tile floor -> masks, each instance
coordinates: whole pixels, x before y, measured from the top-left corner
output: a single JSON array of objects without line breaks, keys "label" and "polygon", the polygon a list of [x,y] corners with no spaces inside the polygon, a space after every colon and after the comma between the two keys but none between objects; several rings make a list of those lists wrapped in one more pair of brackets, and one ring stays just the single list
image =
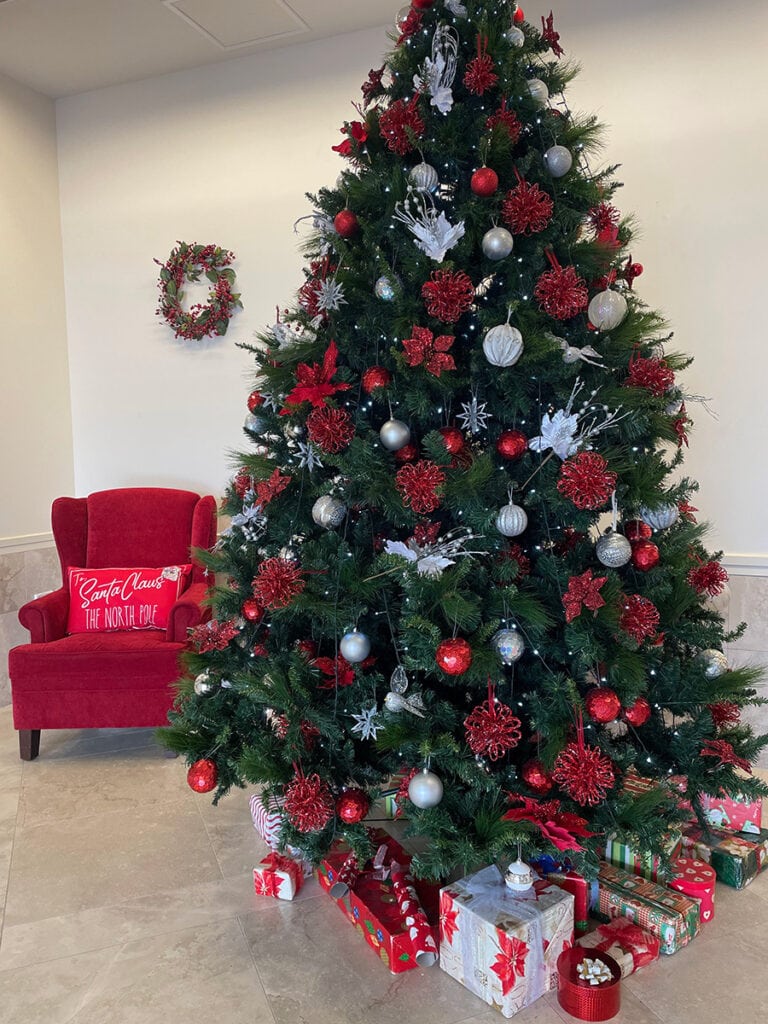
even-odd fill
[{"label": "tile floor", "polygon": [[[183,761],[166,758],[148,730],[43,733],[40,760],[20,763],[9,708],[0,709],[0,1024],[182,1024],[215,1020],[220,1024],[493,1024],[504,1020],[436,968],[392,977],[312,880],[293,904],[254,896],[251,870],[265,850],[251,827],[245,791],[230,795],[216,808],[186,787]],[[763,1017],[768,1000],[768,871],[743,893],[718,885],[717,919],[687,949],[638,973],[623,985],[623,1008],[616,1024],[722,1024],[737,1006],[740,1021]],[[515,1018],[521,1024],[559,1024],[572,1020],[549,995]]]}]

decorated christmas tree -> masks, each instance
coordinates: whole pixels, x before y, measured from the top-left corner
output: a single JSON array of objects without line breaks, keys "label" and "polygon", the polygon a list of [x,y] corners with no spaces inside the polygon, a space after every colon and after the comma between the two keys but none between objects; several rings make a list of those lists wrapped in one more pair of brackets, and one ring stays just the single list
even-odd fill
[{"label": "decorated christmas tree", "polygon": [[[251,347],[256,367],[245,426],[248,442],[224,502],[232,522],[206,564],[219,575],[211,622],[198,628],[166,742],[194,762],[191,783],[220,797],[233,786],[262,784],[265,802],[282,809],[281,841],[316,859],[340,833],[362,858],[370,848],[364,820],[371,802],[393,778],[412,834],[426,838],[414,869],[429,877],[512,856],[563,852],[590,872],[609,832],[656,851],[677,814],[672,777],[694,803],[702,792],[763,793],[765,788],[746,773],[768,737],[756,737],[739,716],[755,699],[753,669],[729,669],[722,647],[734,638],[711,602],[728,579],[715,554],[706,551],[692,499],[697,485],[680,473],[693,410],[680,375],[691,359],[675,350],[663,317],[644,305],[634,286],[643,269],[631,257],[632,222],[618,211],[615,167],[592,167],[602,131],[594,118],[571,112],[563,92],[577,69],[566,61],[551,16],[537,29],[507,0],[416,0],[398,15],[393,51],[363,85],[358,118],[342,126],[340,179],[312,199],[305,279],[295,301]],[[639,798],[623,791],[628,772],[660,780],[659,787]]]}]

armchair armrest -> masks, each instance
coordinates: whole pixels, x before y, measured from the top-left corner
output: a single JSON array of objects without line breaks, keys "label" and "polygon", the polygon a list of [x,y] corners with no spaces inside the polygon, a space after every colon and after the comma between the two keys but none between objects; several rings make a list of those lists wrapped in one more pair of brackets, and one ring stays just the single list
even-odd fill
[{"label": "armchair armrest", "polygon": [[69,592],[64,587],[24,604],[18,613],[19,622],[30,632],[30,642],[34,644],[53,641],[63,638],[66,634],[67,619],[69,607]]},{"label": "armchair armrest", "polygon": [[166,634],[166,640],[174,642],[186,642],[188,630],[209,619],[211,614],[210,608],[203,606],[202,602],[211,587],[206,583],[192,583],[183,593],[170,610]]}]

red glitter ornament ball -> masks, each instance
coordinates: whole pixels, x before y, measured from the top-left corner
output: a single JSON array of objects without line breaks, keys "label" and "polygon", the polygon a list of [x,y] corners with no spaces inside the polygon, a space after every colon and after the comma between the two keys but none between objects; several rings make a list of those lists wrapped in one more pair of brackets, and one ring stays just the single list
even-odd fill
[{"label": "red glitter ornament ball", "polygon": [[554,783],[549,773],[547,772],[543,762],[538,759],[531,759],[522,766],[521,775],[523,780],[527,786],[539,795],[546,795],[553,787]]},{"label": "red glitter ornament ball", "polygon": [[631,706],[623,709],[623,717],[632,727],[639,727],[645,724],[651,716],[651,706],[647,699],[642,696],[638,696]]},{"label": "red glitter ornament ball", "polygon": [[522,736],[520,719],[515,716],[511,708],[497,700],[490,686],[488,700],[475,707],[464,721],[466,740],[468,745],[474,754],[487,756],[493,761],[497,760],[509,751],[517,746]]},{"label": "red glitter ornament ball", "polygon": [[263,404],[265,400],[263,395],[258,390],[254,390],[249,394],[247,402],[247,406],[250,412],[252,413]]},{"label": "red glitter ornament ball", "polygon": [[513,20],[515,24],[521,24],[525,19],[524,11],[521,7],[517,7],[515,11],[513,16]]},{"label": "red glitter ornament ball", "polygon": [[379,388],[386,388],[391,382],[392,376],[389,370],[382,366],[375,365],[364,371],[361,381],[362,388],[365,393],[370,395]]},{"label": "red glitter ornament ball", "polygon": [[352,238],[359,233],[360,227],[359,222],[355,214],[351,210],[345,209],[337,214],[334,219],[334,226],[340,237],[347,239]]},{"label": "red glitter ornament ball", "polygon": [[658,564],[660,557],[659,549],[651,540],[643,539],[632,544],[632,551],[631,560],[634,567],[641,571],[646,572],[653,568]]},{"label": "red glitter ornament ball", "polygon": [[361,821],[367,814],[370,806],[370,801],[368,796],[362,789],[352,788],[342,792],[336,802],[336,815],[347,824],[355,824]]},{"label": "red glitter ornament ball", "polygon": [[241,611],[244,618],[252,622],[260,622],[264,614],[264,609],[254,598],[250,598],[242,603]]},{"label": "red glitter ornament ball", "polygon": [[481,167],[473,173],[470,183],[471,190],[475,194],[482,197],[489,197],[495,193],[499,184],[499,179],[497,174],[493,169],[486,167]]},{"label": "red glitter ornament ball", "polygon": [[470,666],[472,662],[472,651],[468,642],[462,638],[454,638],[441,641],[436,650],[435,659],[439,667],[448,675],[459,675],[465,672]]},{"label": "red glitter ornament ball", "polygon": [[456,455],[460,453],[465,447],[465,439],[460,429],[453,427],[444,427],[439,429],[439,432],[442,436],[444,440],[446,449],[449,454]]},{"label": "red glitter ornament ball", "polygon": [[412,443],[409,443],[394,453],[395,461],[401,463],[407,463],[415,461],[419,455],[419,451],[416,445]]},{"label": "red glitter ornament ball", "polygon": [[509,429],[502,431],[496,443],[496,451],[504,458],[510,460],[516,460],[523,456],[527,450],[528,444],[528,437],[519,430]]},{"label": "red glitter ornament ball", "polygon": [[585,697],[585,706],[588,714],[595,721],[602,724],[613,722],[618,716],[621,710],[621,701],[615,692],[611,688],[599,686],[591,689]]},{"label": "red glitter ornament ball", "polygon": [[211,759],[200,759],[192,764],[187,773],[187,781],[189,786],[197,793],[206,793],[212,791],[216,787],[218,779],[218,773],[216,765]]},{"label": "red glitter ornament ball", "polygon": [[628,520],[624,525],[624,533],[628,540],[633,543],[637,541],[649,539],[652,535],[652,528],[640,519]]},{"label": "red glitter ornament ball", "polygon": [[599,748],[587,746],[582,743],[571,742],[567,745],[556,758],[552,775],[556,783],[574,800],[581,805],[595,806],[605,798],[606,792],[615,785],[615,776],[611,760],[601,752]]},{"label": "red glitter ornament ball", "polygon": [[434,4],[435,0],[411,0],[411,4],[414,9],[421,10],[427,10],[431,8]]}]

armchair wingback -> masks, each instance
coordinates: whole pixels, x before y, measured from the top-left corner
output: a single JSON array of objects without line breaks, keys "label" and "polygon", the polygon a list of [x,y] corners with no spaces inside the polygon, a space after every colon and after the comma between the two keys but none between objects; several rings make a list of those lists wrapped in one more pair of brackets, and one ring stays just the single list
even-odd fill
[{"label": "armchair wingback", "polygon": [[[173,702],[172,684],[180,677],[180,655],[186,644],[187,630],[209,617],[201,603],[208,588],[203,568],[191,556],[192,548],[210,549],[216,536],[216,502],[212,496],[201,497],[193,492],[163,488],[126,488],[97,492],[85,498],[58,498],[52,505],[52,528],[62,570],[62,587],[21,607],[18,620],[30,631],[30,643],[14,647],[9,653],[14,725],[19,732],[20,756],[29,761],[39,754],[40,729],[161,726],[167,724],[167,714]],[[158,568],[192,562],[193,568],[189,584],[170,610],[166,628],[67,634],[69,603],[68,573],[70,568]]]}]

